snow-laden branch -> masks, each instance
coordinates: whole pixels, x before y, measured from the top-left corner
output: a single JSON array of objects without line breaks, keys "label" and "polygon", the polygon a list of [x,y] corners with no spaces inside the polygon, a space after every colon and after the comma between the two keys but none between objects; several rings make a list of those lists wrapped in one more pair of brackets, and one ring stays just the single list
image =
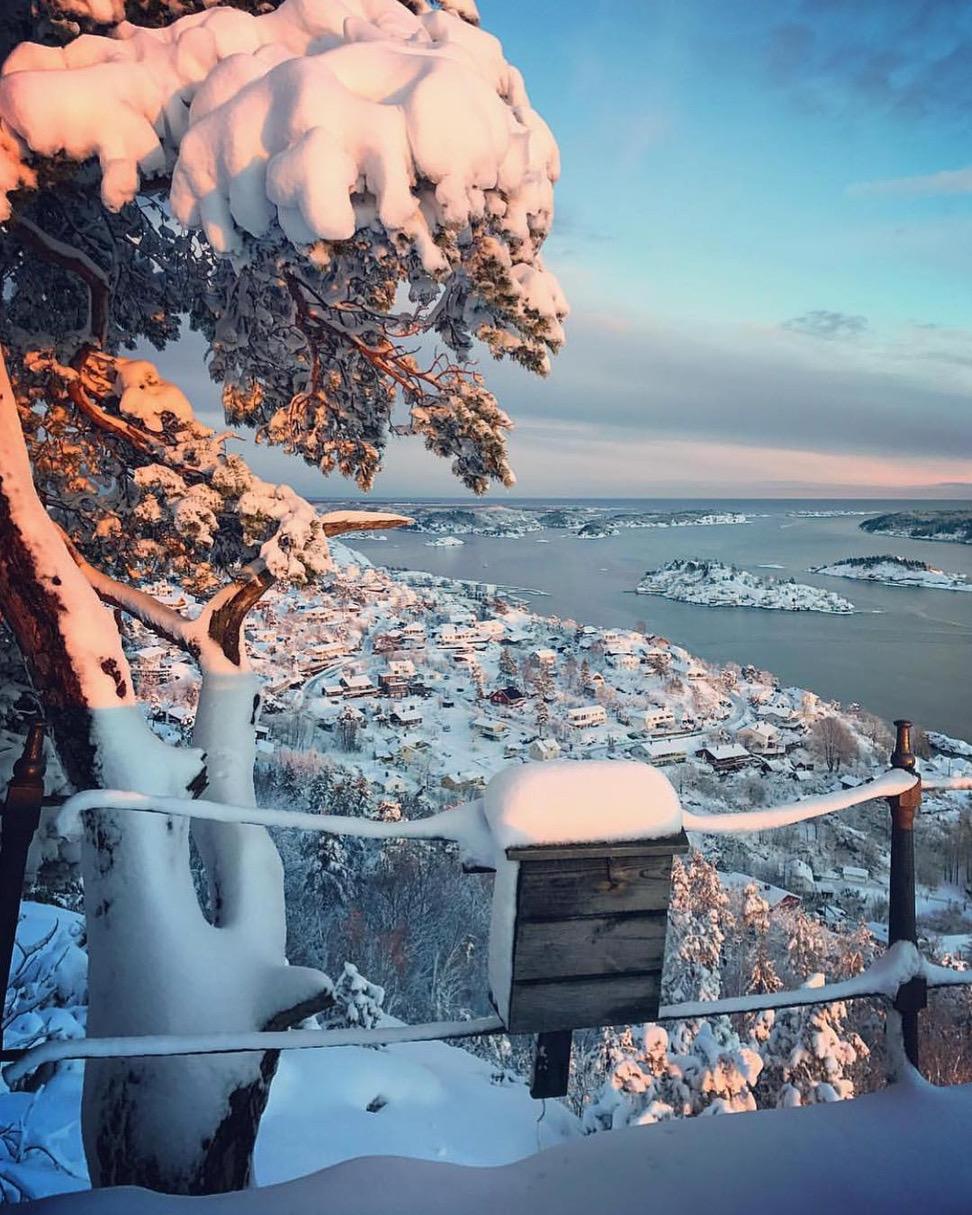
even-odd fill
[{"label": "snow-laden branch", "polygon": [[840,790],[773,807],[736,813],[710,814],[696,814],[685,810],[682,823],[686,830],[715,834],[752,832],[778,828],[856,806],[875,799],[885,798],[903,793],[912,788],[919,779],[912,773],[904,770],[894,769],[871,781],[847,790]]},{"label": "snow-laden branch", "polygon": [[490,1016],[466,1021],[438,1022],[366,1029],[310,1030],[192,1035],[165,1035],[94,1038],[49,1041],[25,1051],[3,1070],[4,1079],[11,1085],[44,1064],[73,1059],[120,1058],[231,1053],[332,1047],[389,1045],[397,1043],[465,1038],[486,1034],[504,1032],[505,1027],[498,1016]]},{"label": "snow-laden branch", "polygon": [[[466,856],[491,864],[495,849],[480,799],[423,819],[391,822],[312,812],[268,809],[200,799],[155,797],[127,791],[93,789],[74,794],[64,803],[67,811],[107,809],[141,811],[198,818],[216,822],[235,822],[367,838],[443,840],[460,844]],[[777,828],[880,798],[887,798],[912,788],[918,778],[904,770],[893,770],[861,786],[761,810],[731,814],[699,815],[685,811],[682,820],[685,830],[716,833],[747,832]]]}]

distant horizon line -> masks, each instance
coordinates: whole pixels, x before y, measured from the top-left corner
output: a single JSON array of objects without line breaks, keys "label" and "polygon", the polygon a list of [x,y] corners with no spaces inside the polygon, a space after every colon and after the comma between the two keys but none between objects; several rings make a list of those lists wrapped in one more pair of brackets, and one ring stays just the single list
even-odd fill
[{"label": "distant horizon line", "polygon": [[663,502],[680,501],[709,502],[894,503],[925,503],[948,510],[953,505],[972,505],[972,493],[966,498],[925,497],[918,495],[903,497],[852,496],[760,495],[646,495],[642,496],[626,495],[587,494],[566,496],[542,495],[506,496],[500,498],[457,497],[403,493],[397,494],[356,496],[342,495],[308,495],[308,500],[316,502],[445,502],[463,504],[473,507],[518,502],[572,503],[587,502]]}]

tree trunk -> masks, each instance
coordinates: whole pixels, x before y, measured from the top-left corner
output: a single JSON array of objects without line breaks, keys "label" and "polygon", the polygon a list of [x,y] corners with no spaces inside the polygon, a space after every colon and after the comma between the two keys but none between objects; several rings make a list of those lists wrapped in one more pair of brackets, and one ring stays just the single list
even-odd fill
[{"label": "tree trunk", "polygon": [[[189,820],[148,813],[113,811],[86,816],[82,856],[89,957],[89,1032],[92,1036],[197,1033],[260,1029],[283,1010],[299,1007],[326,992],[328,982],[318,973],[286,967],[277,910],[271,928],[260,932],[253,913],[223,918],[221,927],[207,922],[196,896],[189,867]],[[65,770],[77,788],[121,788],[150,794],[183,796],[204,774],[204,756],[196,749],[167,747],[148,729],[138,708],[116,624],[79,570],[36,495],[13,395],[0,351],[0,606],[16,637],[45,706]],[[83,1132],[92,1185],[136,1184],[182,1194],[241,1188],[249,1181],[252,1148],[273,1065],[273,1057],[251,1052],[240,1055],[88,1062],[84,1073]],[[219,883],[241,907],[245,900],[240,877],[257,869],[250,853],[263,857],[264,891],[280,883],[279,862],[267,861],[264,844],[222,852]],[[276,891],[272,905],[282,907],[282,891]]]}]

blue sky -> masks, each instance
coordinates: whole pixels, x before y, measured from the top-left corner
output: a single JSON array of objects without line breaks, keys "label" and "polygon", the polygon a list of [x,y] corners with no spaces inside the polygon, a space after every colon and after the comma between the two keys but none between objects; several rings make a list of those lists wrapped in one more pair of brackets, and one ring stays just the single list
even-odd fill
[{"label": "blue sky", "polygon": [[[561,145],[563,170],[546,262],[560,275],[572,304],[567,345],[547,382],[485,359],[486,377],[517,424],[510,447],[522,495],[908,495],[924,488],[972,483],[972,427],[967,422],[972,370],[972,5],[951,0],[754,0],[729,5],[716,0],[480,0],[484,26],[499,37]],[[463,493],[446,468],[411,442],[394,443],[375,492],[383,496]],[[350,487],[261,454],[260,467],[308,492],[343,496]]]},{"label": "blue sky", "polygon": [[[745,318],[769,324],[819,308],[864,315],[877,327],[920,321],[965,327],[972,321],[968,274],[972,264],[972,194],[924,197],[854,191],[862,183],[924,175],[968,165],[972,85],[963,96],[905,87],[965,38],[972,47],[972,9],[959,10],[943,0],[930,4],[880,2],[727,5],[708,0],[609,0],[605,3],[522,4],[484,0],[485,18],[525,74],[535,105],[549,120],[561,144],[565,168],[557,203],[566,234],[551,239],[552,262],[566,244],[569,260],[604,269],[603,281],[588,288],[606,301],[695,320]],[[886,58],[901,59],[885,90],[867,83],[869,69]],[[963,68],[972,80],[972,51]]]}]

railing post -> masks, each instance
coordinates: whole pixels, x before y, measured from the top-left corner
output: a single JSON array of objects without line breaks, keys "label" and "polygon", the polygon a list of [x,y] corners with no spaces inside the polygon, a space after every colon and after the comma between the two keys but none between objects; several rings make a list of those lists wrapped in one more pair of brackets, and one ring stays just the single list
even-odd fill
[{"label": "railing post", "polygon": [[39,824],[42,801],[45,763],[43,747],[44,727],[35,723],[30,728],[23,752],[14,765],[12,777],[0,815],[0,1051],[3,1045],[2,1015],[10,974],[28,852],[34,834]]},{"label": "railing post", "polygon": [[[918,776],[918,783],[906,792],[887,798],[892,818],[889,891],[889,946],[899,941],[908,941],[917,945],[915,858],[914,845],[914,821],[921,802],[921,784]],[[919,1065],[918,1014],[927,1004],[927,984],[924,977],[916,976],[901,986],[893,1004],[900,1015],[904,1050],[909,1061],[916,1069]],[[917,776],[917,759],[912,750],[911,732],[912,722],[905,720],[895,720],[896,744],[890,758],[891,767],[912,772]]]}]

